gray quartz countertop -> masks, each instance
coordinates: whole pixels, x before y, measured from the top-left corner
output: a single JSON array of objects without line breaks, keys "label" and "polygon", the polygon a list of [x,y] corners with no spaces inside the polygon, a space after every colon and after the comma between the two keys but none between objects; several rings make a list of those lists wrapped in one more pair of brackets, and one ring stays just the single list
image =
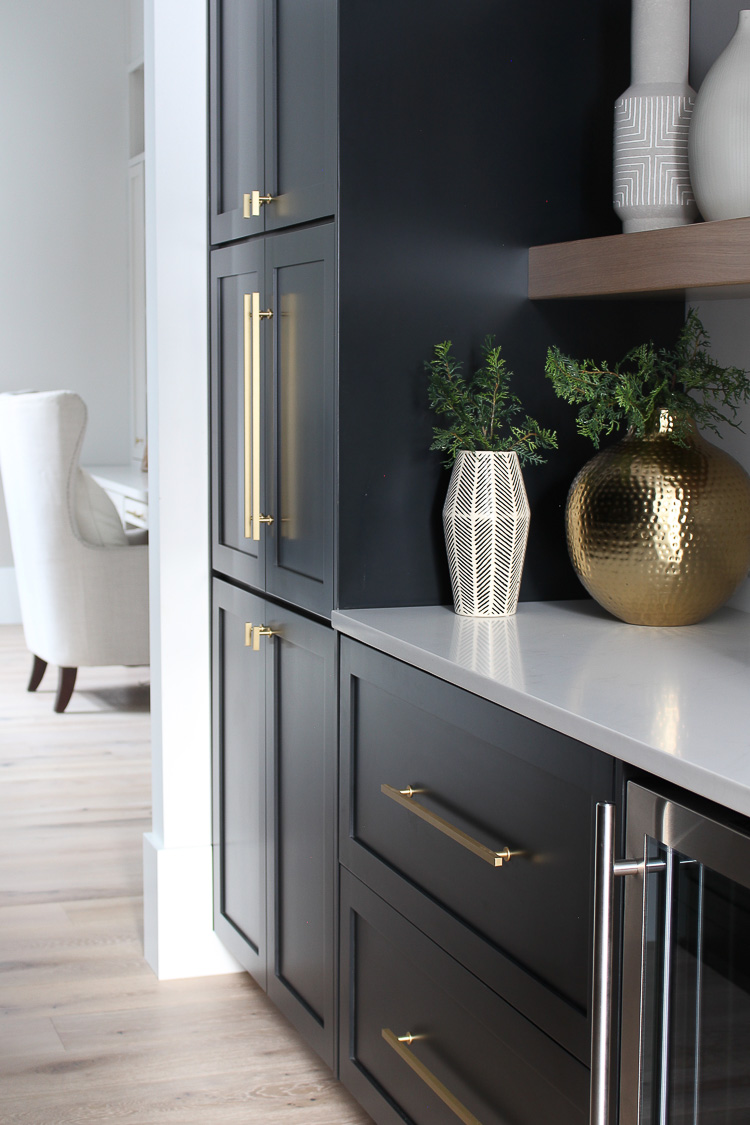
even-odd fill
[{"label": "gray quartz countertop", "polygon": [[333,626],[340,632],[476,694],[598,748],[622,760],[750,817],[750,614],[726,607],[698,625],[676,628],[630,626],[609,616],[592,601],[562,602],[524,602],[512,617],[489,619],[461,617],[445,606],[333,612]]}]

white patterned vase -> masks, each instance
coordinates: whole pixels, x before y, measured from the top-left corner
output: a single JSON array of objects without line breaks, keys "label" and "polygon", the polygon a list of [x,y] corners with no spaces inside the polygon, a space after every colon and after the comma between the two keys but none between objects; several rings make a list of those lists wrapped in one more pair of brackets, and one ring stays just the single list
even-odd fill
[{"label": "white patterned vase", "polygon": [[518,457],[516,453],[460,451],[455,462],[443,511],[443,520],[455,611],[466,616],[497,617],[515,613],[517,605],[530,519],[530,511]]},{"label": "white patterned vase", "polygon": [[633,0],[632,15],[631,85],[615,104],[614,140],[613,205],[626,233],[685,225],[696,220],[698,213],[690,179],[688,160],[688,136],[695,95],[688,83],[690,0]]},{"label": "white patterned vase", "polygon": [[731,41],[709,70],[698,92],[689,138],[689,155],[691,176],[700,213],[706,221],[750,216],[750,11],[744,10],[739,13],[738,27]]}]

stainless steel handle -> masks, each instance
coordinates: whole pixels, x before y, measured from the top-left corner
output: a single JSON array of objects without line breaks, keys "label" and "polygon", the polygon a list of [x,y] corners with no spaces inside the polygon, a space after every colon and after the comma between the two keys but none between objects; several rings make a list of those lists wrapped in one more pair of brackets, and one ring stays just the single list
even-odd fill
[{"label": "stainless steel handle", "polygon": [[612,958],[614,939],[614,875],[636,874],[639,869],[638,861],[615,862],[615,806],[610,803],[598,803],[596,807],[596,829],[594,891],[594,951],[592,1008],[590,1125],[610,1125],[611,1074],[610,1069],[611,1055],[612,979]]},{"label": "stainless steel handle", "polygon": [[381,784],[381,792],[486,862],[492,867],[500,867],[511,859],[512,855],[521,853],[512,853],[507,846],[500,851],[494,851],[413,799],[414,794],[424,791],[414,789],[410,786],[403,791],[386,784]]},{"label": "stainless steel handle", "polygon": [[456,1097],[409,1049],[408,1044],[421,1038],[410,1034],[398,1037],[390,1029],[384,1028],[380,1032],[385,1041],[433,1092],[455,1115],[465,1125],[482,1125],[479,1121]]}]

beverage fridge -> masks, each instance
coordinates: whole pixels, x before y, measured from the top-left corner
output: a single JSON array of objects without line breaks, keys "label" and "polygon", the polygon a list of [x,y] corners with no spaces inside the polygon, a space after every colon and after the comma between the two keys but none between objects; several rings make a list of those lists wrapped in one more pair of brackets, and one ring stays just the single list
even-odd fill
[{"label": "beverage fridge", "polygon": [[[689,798],[673,799],[630,781],[627,786],[624,857],[616,858],[614,805],[598,805],[595,903],[591,1125],[748,1125],[750,1121],[750,836],[736,817],[714,818]],[[620,918],[615,886],[624,880],[624,904]]]}]

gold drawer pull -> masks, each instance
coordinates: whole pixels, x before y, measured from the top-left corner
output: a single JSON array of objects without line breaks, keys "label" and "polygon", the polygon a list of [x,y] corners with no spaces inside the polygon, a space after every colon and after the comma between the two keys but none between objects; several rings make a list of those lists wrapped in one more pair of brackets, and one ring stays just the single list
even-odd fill
[{"label": "gold drawer pull", "polygon": [[398,1038],[390,1029],[384,1028],[381,1032],[382,1036],[385,1041],[417,1075],[446,1105],[464,1125],[482,1125],[479,1121],[451,1092],[409,1049],[408,1044],[419,1038],[410,1034]]},{"label": "gold drawer pull", "polygon": [[384,783],[381,787],[381,792],[419,817],[492,866],[499,867],[510,860],[513,854],[508,847],[498,851],[494,851],[413,799],[413,794],[425,791],[413,789],[410,785],[406,790],[399,790]]}]

